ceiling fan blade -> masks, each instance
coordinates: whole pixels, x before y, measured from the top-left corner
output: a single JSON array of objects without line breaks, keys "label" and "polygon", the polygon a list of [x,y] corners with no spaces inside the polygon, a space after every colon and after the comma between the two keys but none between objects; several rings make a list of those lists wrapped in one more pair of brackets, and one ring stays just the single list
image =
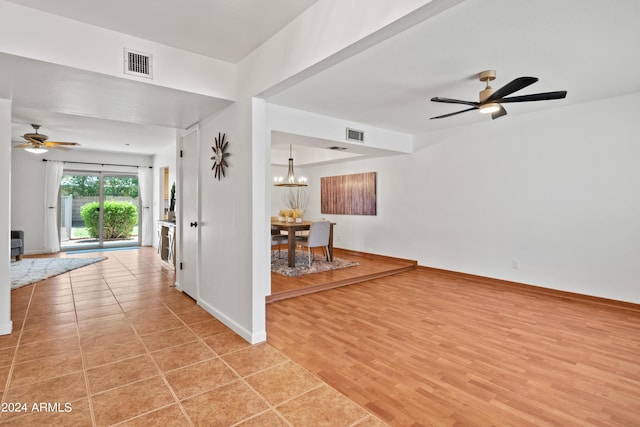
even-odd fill
[{"label": "ceiling fan blade", "polygon": [[500,99],[500,103],[508,103],[521,102],[536,101],[549,100],[562,99],[566,97],[567,91],[556,91],[552,92],[549,92],[518,96]]},{"label": "ceiling fan blade", "polygon": [[507,114],[506,110],[500,104],[500,108],[498,111],[491,113],[492,120],[494,120]]},{"label": "ceiling fan blade", "polygon": [[33,138],[27,137],[28,138],[24,138],[27,140],[29,144],[38,145],[42,145],[42,142],[37,140]]},{"label": "ceiling fan blade", "polygon": [[450,103],[454,104],[458,104],[469,105],[477,108],[478,107],[480,103],[476,102],[460,100],[448,98],[436,97],[434,97],[430,99],[433,102]]},{"label": "ceiling fan blade", "polygon": [[24,148],[33,146],[33,144],[29,143],[24,143],[14,146],[14,148]]},{"label": "ceiling fan blade", "polygon": [[430,118],[430,120],[433,119],[439,119],[448,117],[452,116],[469,111],[478,109],[475,106],[474,107],[459,111],[456,112]]},{"label": "ceiling fan blade", "polygon": [[482,103],[486,103],[494,101],[500,102],[500,99],[524,88],[538,81],[538,78],[532,77],[520,77],[513,80],[500,88],[484,100],[483,99]]},{"label": "ceiling fan blade", "polygon": [[44,144],[45,147],[48,148],[59,150],[68,151],[70,151],[70,149],[64,146],[58,145],[48,145]]},{"label": "ceiling fan blade", "polygon": [[74,142],[65,142],[49,141],[45,141],[44,144],[45,145],[50,147],[56,145],[74,146],[78,146],[81,144]]}]

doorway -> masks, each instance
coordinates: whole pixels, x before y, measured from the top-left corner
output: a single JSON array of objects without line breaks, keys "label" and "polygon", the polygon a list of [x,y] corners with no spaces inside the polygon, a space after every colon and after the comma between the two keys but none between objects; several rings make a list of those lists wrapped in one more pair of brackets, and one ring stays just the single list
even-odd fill
[{"label": "doorway", "polygon": [[68,250],[139,246],[141,239],[139,231],[140,215],[140,207],[138,177],[134,174],[101,172],[64,171],[60,187],[60,205],[59,220],[60,246],[62,250]]}]

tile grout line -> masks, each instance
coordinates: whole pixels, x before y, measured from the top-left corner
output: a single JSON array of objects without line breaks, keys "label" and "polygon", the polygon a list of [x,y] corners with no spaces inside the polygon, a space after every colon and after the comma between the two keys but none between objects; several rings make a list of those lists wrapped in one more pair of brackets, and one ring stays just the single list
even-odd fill
[{"label": "tile grout line", "polygon": [[31,290],[31,294],[24,313],[24,318],[22,319],[22,323],[16,344],[13,357],[7,377],[3,393],[2,399],[2,403],[5,403],[10,389],[10,384],[12,379],[13,373],[16,363],[17,356],[23,333],[26,322],[29,309],[30,308],[37,283],[33,285]]},{"label": "tile grout line", "polygon": [[[351,426],[355,425],[372,416],[376,418],[369,410],[338,391],[323,380],[294,361],[281,351],[274,347],[266,341],[258,344],[268,345],[276,350],[287,359],[284,361],[252,373],[244,377],[231,366],[222,356],[240,352],[253,345],[234,350],[220,355],[203,340],[208,337],[202,337],[193,330],[190,325],[185,322],[176,311],[169,306],[166,302],[159,298],[165,308],[166,308],[186,327],[197,337],[197,342],[201,343],[211,350],[234,374],[238,376],[238,379],[195,394],[184,399],[187,400],[240,380],[255,393],[259,396],[262,401],[267,405],[267,409],[235,423],[231,426],[235,426],[259,416],[270,411],[272,411],[283,421],[289,426],[293,426],[277,408],[273,405],[244,378],[256,375],[287,363],[292,363],[300,367],[317,379],[321,383],[316,386],[300,394],[281,402],[276,406],[282,406],[282,405],[322,387],[326,386],[334,390],[365,411],[366,415],[354,422]],[[180,408],[192,424],[192,421],[184,409],[179,398],[175,394],[164,374],[156,363],[143,340],[143,344],[154,364],[159,370],[163,379],[171,391],[177,399]],[[205,361],[198,361],[188,365],[177,368],[172,371],[199,364]],[[195,307],[200,307],[194,299]],[[172,347],[177,347],[186,343],[182,343]],[[220,335],[220,333],[209,335],[211,336]],[[140,337],[136,330],[136,334]]]},{"label": "tile grout line", "polygon": [[[373,415],[369,410],[346,396],[320,378],[297,363],[284,353],[267,342],[259,343],[255,345],[268,345],[284,356],[287,360],[252,373],[244,377],[238,372],[219,354],[204,342],[204,338],[199,335],[172,309],[166,305],[163,300],[163,303],[183,324],[197,336],[199,341],[212,350],[217,356],[230,370],[236,374],[243,383],[259,396],[262,401],[267,405],[267,409],[237,422],[231,425],[235,426],[259,416],[271,410],[283,421],[289,426],[293,426],[276,407],[270,403],[267,399],[246,380],[246,377],[254,376],[287,363],[292,363],[308,372],[321,383],[300,394],[281,402],[276,406],[281,406],[293,400],[309,393],[324,386],[331,388],[365,411],[366,415],[354,422],[351,426],[361,422],[367,418]],[[236,380],[193,395],[188,397],[189,399],[216,389],[225,385],[238,381]],[[254,345],[252,344],[246,347],[225,353],[224,356],[240,352]],[[187,366],[192,366],[203,361],[199,361]],[[196,302],[196,306],[200,307]],[[220,335],[214,334],[210,336]]]},{"label": "tile grout line", "polygon": [[75,293],[73,285],[73,279],[74,278],[70,277],[70,282],[72,295],[74,303],[74,312],[76,320],[76,326],[78,339],[78,343],[80,351],[83,369],[83,373],[85,382],[85,386],[87,391],[87,398],[92,424],[94,427],[98,425],[97,424],[90,385],[89,383],[89,379],[87,363],[83,347],[81,340],[80,331],[79,321],[75,302]]},{"label": "tile grout line", "polygon": [[[240,381],[256,394],[257,394],[260,399],[267,405],[267,409],[237,422],[231,425],[234,426],[249,420],[258,416],[270,410],[274,411],[278,417],[285,421],[290,427],[292,424],[282,416],[268,400],[252,386],[248,382],[242,375],[238,372],[224,359],[220,357],[223,363],[235,374],[240,378],[235,381]],[[288,361],[286,361],[270,367],[255,373],[263,372],[276,366],[280,366]],[[237,352],[244,350],[245,348],[237,350]],[[229,355],[236,352],[230,352]]]},{"label": "tile grout line", "polygon": [[[31,307],[33,301],[33,297],[36,291],[38,285],[42,285],[45,280],[38,282],[34,283],[28,305],[25,311],[25,315],[18,339],[18,344],[22,343],[21,342],[23,333],[24,332],[28,314]],[[7,394],[11,387],[9,387],[11,376],[8,376],[7,381],[5,394],[3,399],[5,399]],[[16,365],[15,360],[17,356],[18,348],[19,345],[16,348],[16,353],[14,353],[14,361],[11,368],[10,372],[12,375],[14,366]],[[76,372],[71,372],[73,373],[62,375],[50,377],[46,381],[54,379],[59,378],[75,373]],[[25,418],[31,414],[26,412],[24,415],[18,416],[11,419],[16,419]],[[77,320],[75,323],[76,329],[76,333],[79,340],[79,334]],[[23,385],[24,386],[35,384],[43,381],[38,381],[31,383]],[[69,285],[71,289],[71,279],[69,276]],[[81,400],[79,399],[72,401],[75,402]],[[63,274],[70,274],[67,272]],[[75,314],[75,307],[74,309],[74,316]],[[51,341],[49,340],[42,340],[45,341]],[[63,276],[62,274],[57,276]],[[27,361],[27,363],[32,361]],[[53,340],[58,338],[54,338]],[[72,293],[73,296],[73,290]]]},{"label": "tile grout line", "polygon": [[[133,329],[134,333],[143,346],[147,355],[157,370],[161,379],[171,394],[175,402],[171,404],[177,404],[177,406],[185,417],[191,427],[195,426],[182,404],[180,400],[168,381],[160,367],[152,356],[151,352],[139,333],[133,325],[132,325],[126,312],[121,305],[114,293],[114,296],[118,302],[118,304],[125,315],[129,326]],[[156,408],[143,414],[140,414],[135,417],[121,421],[123,422],[137,418],[164,408],[165,407],[160,408]],[[122,264],[136,279],[142,286],[147,287],[128,267]],[[166,304],[161,298],[158,298],[164,307],[168,309],[172,314],[176,315]],[[111,286],[107,283],[107,285],[111,291]],[[177,315],[176,317],[183,323],[184,323]],[[167,407],[172,405],[166,405]]]},{"label": "tile grout line", "polygon": [[[111,424],[109,427],[122,425],[130,422],[134,420],[140,419],[146,416],[155,412],[169,408],[177,403],[174,402],[169,404],[161,406],[137,415],[133,417],[125,419],[126,420],[119,421],[114,424]],[[189,419],[188,421],[190,426],[193,426],[193,422],[192,424]]]},{"label": "tile grout line", "polygon": [[[90,409],[90,413],[93,425],[96,426],[95,413],[91,396],[91,392],[88,381],[86,359],[83,348],[80,341],[80,327],[77,312],[77,307],[75,299],[76,294],[73,287],[73,280],[70,274],[72,272],[68,272],[64,275],[58,275],[66,279],[64,284],[68,283],[71,297],[73,304],[73,310],[65,313],[74,313],[74,321],[65,323],[74,323],[76,336],[78,341],[82,365],[83,376],[85,380],[85,389],[87,393],[87,399]],[[24,315],[16,344],[16,346],[8,374],[3,396],[5,401],[7,392],[13,388],[10,387],[12,374],[16,364],[17,356],[20,346],[23,345],[22,340],[27,325],[27,321],[29,314],[33,309],[34,299],[38,289],[46,289],[41,287],[43,283],[34,283],[29,294],[27,306],[24,311]],[[105,285],[111,290],[100,271],[97,271]],[[62,377],[65,375],[60,375],[46,379],[48,380]],[[58,312],[41,314],[40,316],[45,316],[49,314],[57,314]],[[76,402],[84,399],[81,397],[72,401]],[[11,417],[11,419],[23,418],[23,416]],[[39,381],[34,382],[28,384],[35,384]],[[103,316],[99,316],[95,318],[98,319]],[[58,339],[53,337],[51,340]],[[47,338],[42,340],[49,341]],[[25,417],[30,414],[24,414]]]},{"label": "tile grout line", "polygon": [[[176,317],[177,317],[182,324],[197,337],[197,341],[199,342],[209,349],[215,354],[216,358],[221,360],[227,367],[231,368],[222,357],[222,356],[207,344],[202,337],[195,332],[176,312],[163,301],[161,300],[164,306]],[[194,426],[194,423],[174,391],[165,377],[163,372],[161,371],[164,380],[171,391],[175,396],[178,402],[179,407],[188,420],[191,426]],[[237,380],[222,384],[217,387],[207,390],[201,393],[197,393],[184,399],[186,400],[226,385],[231,384]],[[186,366],[174,369],[173,371],[204,362],[205,361],[198,361]],[[194,299],[194,307],[200,307]],[[233,372],[241,378],[239,374],[232,369]],[[209,361],[213,359],[205,359]],[[182,294],[184,292],[178,291]],[[210,316],[214,319],[216,317]]]},{"label": "tile grout line", "polygon": [[[236,379],[229,382],[195,394],[184,399],[189,399],[226,385],[240,381],[254,393],[266,404],[267,408],[240,421],[234,422],[234,426],[272,412],[283,422],[288,426],[292,425],[274,405],[270,404],[266,397],[250,384],[246,379],[286,364],[291,363],[305,370],[318,380],[319,384],[297,395],[277,403],[278,407],[320,388],[326,386],[336,391],[338,391],[326,382],[291,359],[284,353],[267,342],[261,344],[271,347],[283,356],[286,360],[243,376],[238,373],[223,357],[244,351],[251,347],[252,344],[220,354],[203,340],[229,332],[227,330],[202,337],[206,332],[199,334],[190,326],[199,322],[192,322],[188,324],[180,315],[186,313],[199,306],[196,302],[192,308],[186,309],[186,305],[182,305],[178,297],[174,300],[168,298],[169,294],[154,293],[153,298],[160,302],[159,307],[163,307],[179,320],[182,326],[187,328],[195,337],[194,341],[182,343],[157,350],[157,351],[169,349],[186,344],[198,342],[210,350],[213,357],[195,362],[170,370],[167,374],[176,370],[195,365],[209,360],[220,359],[227,368],[236,375]],[[118,425],[143,417],[147,415],[170,407],[176,404],[189,424],[194,425],[180,399],[169,383],[167,378],[154,358],[153,353],[143,339],[143,337],[133,325],[129,312],[125,311],[122,305],[125,301],[121,302],[115,294],[114,289],[104,277],[104,269],[97,269],[102,281],[106,285],[124,316],[126,323],[146,351],[142,354],[99,365],[104,366],[139,357],[143,355],[150,358],[157,373],[173,397],[174,402],[158,407],[122,421],[117,421]],[[93,426],[97,425],[95,409],[93,405],[93,398],[89,381],[87,356],[81,342],[80,325],[75,298],[77,289],[73,286],[74,280],[70,277],[71,294],[74,304],[75,326],[79,344],[88,403]],[[143,273],[139,276],[132,272],[131,267],[141,272],[141,267],[139,263],[130,266],[123,264],[118,258],[110,258],[117,260],[118,266],[132,274],[141,291],[158,291],[164,275],[164,271],[148,285],[142,281]],[[22,335],[26,327],[27,314],[33,303],[36,295],[36,284],[31,292],[19,336],[11,367],[11,374],[17,358],[17,353],[22,340]],[[354,426],[370,417],[379,419],[368,410],[359,405],[367,413],[360,419],[349,425]],[[114,387],[108,390],[102,390],[99,394],[131,384],[135,384],[156,376],[154,375],[120,386]],[[5,387],[5,398],[10,382],[11,375],[9,375]],[[110,273],[117,274],[116,269],[107,268]],[[145,262],[145,265],[153,266],[152,262]],[[87,275],[78,276],[86,279]],[[96,325],[103,324],[99,320]],[[99,319],[105,316],[99,316],[95,319]],[[200,320],[205,323],[210,320]],[[216,319],[212,315],[210,319]],[[156,333],[152,332],[144,336]],[[354,402],[347,397],[348,401]],[[78,282],[83,282],[81,278]],[[130,313],[135,313],[136,309]],[[152,274],[151,270],[147,273]]]},{"label": "tile grout line", "polygon": [[[93,425],[96,426],[97,424],[95,417],[95,410],[93,406],[93,395],[90,390],[88,376],[88,372],[84,355],[84,351],[82,349],[82,345],[80,342],[80,346],[82,355],[85,380],[88,391],[88,398]],[[130,322],[126,313],[123,309],[117,297],[113,292],[113,290],[109,283],[105,278],[103,272],[98,269],[98,273],[100,274],[102,280],[108,288],[111,294],[114,298],[125,317],[127,324],[131,329],[147,351],[146,347],[134,327]],[[139,355],[112,362],[107,363],[98,366],[106,366],[113,363],[117,363],[123,360],[129,360],[140,356]],[[128,271],[130,272],[129,268],[120,261],[116,256],[112,258],[116,261]],[[114,387],[108,390],[104,390],[95,394],[98,395],[105,392],[119,388],[120,387]],[[153,377],[150,377],[129,383],[132,384],[140,382]],[[134,276],[140,284],[146,287],[135,275]],[[79,325],[78,328],[78,335],[80,335],[79,330]],[[99,316],[96,318],[105,317],[103,316]],[[161,409],[159,407],[153,410]],[[124,420],[119,423],[127,421],[128,420]],[[143,415],[141,414],[135,417]]]},{"label": "tile grout line", "polygon": [[[203,394],[238,381],[241,381],[255,393],[259,396],[262,401],[267,405],[267,409],[231,425],[236,425],[256,417],[270,410],[273,410],[279,418],[283,420],[288,426],[292,426],[290,422],[283,417],[267,400],[264,396],[252,387],[222,356],[207,344],[203,339],[208,337],[202,337],[195,332],[175,311],[168,306],[163,302],[163,303],[171,312],[175,316],[197,337],[199,342],[200,342],[212,351],[222,363],[238,377],[237,379],[202,392],[201,393],[197,393],[185,399],[189,399]],[[249,347],[243,347],[243,348],[231,351],[223,355],[232,354],[244,350]],[[265,371],[273,367],[270,367],[255,373],[254,374]],[[289,361],[288,360],[274,366],[279,366]],[[187,366],[194,365],[198,363],[203,363],[200,361]],[[195,306],[200,307],[197,303],[195,300]],[[223,333],[210,335],[213,336],[222,334]],[[190,417],[188,417],[189,421],[192,422]]]}]

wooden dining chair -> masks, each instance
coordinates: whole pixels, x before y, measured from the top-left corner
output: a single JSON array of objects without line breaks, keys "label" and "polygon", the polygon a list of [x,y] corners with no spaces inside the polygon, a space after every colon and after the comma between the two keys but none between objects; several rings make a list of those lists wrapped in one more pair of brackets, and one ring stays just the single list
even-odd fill
[{"label": "wooden dining chair", "polygon": [[296,237],[296,242],[303,247],[307,247],[308,257],[308,266],[310,267],[312,263],[311,249],[317,247],[322,247],[325,254],[329,262],[332,262],[330,255],[329,249],[330,225],[330,221],[315,221],[310,224],[309,234],[305,236]]}]

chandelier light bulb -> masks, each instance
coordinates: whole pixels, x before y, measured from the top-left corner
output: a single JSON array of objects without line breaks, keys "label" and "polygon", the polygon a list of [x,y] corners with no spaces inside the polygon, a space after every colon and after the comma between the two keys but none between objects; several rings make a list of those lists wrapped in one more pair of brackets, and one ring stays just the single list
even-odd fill
[{"label": "chandelier light bulb", "polygon": [[292,147],[290,144],[290,156],[288,160],[288,172],[286,178],[280,177],[274,177],[274,186],[291,187],[296,187],[307,186],[307,179],[304,177],[296,178],[294,173],[294,169],[292,153]]}]

